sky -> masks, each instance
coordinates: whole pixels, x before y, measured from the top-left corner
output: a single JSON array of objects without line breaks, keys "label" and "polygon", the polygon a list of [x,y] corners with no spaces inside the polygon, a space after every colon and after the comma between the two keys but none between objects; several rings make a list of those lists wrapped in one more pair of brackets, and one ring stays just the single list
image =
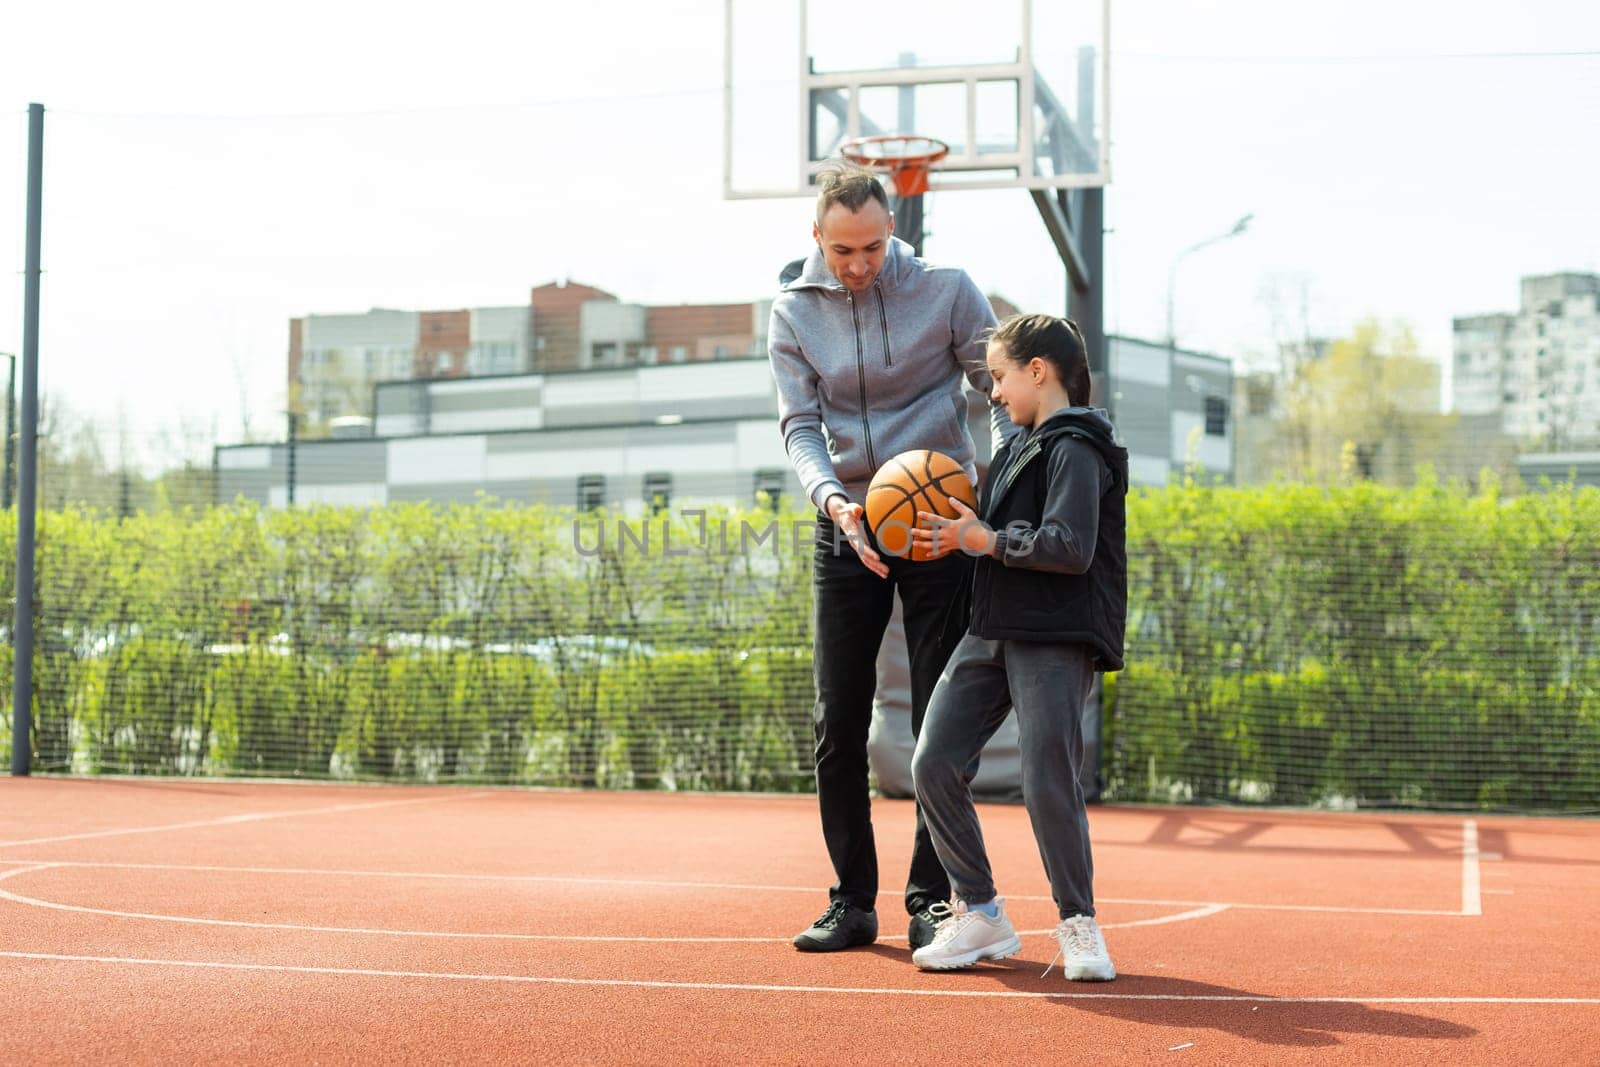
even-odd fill
[{"label": "sky", "polygon": [[[157,7],[61,0],[7,10],[7,52],[0,66],[0,250],[13,264],[0,304],[0,351],[21,352],[27,104],[47,107],[41,374],[47,399],[150,450],[180,425],[210,442],[281,434],[289,318],[383,307],[434,309],[526,303],[531,286],[567,277],[642,303],[741,302],[770,296],[778,266],[809,248],[810,205],[802,200],[724,201],[721,188],[723,0],[589,0],[584,5],[280,0],[269,6],[174,0]],[[1600,269],[1600,5],[1566,0],[1351,0],[1331,6],[1264,0],[1112,0],[1111,183],[1106,194],[1106,328],[1130,336],[1164,338],[1169,274],[1181,251],[1253,215],[1247,232],[1183,259],[1172,290],[1178,343],[1259,367],[1284,335],[1337,335],[1368,315],[1410,326],[1427,356],[1448,364],[1451,316],[1515,308],[1522,274]],[[939,192],[928,201],[928,259],[965,266],[983,288],[1029,310],[1064,311],[1065,275],[1026,192]]]}]

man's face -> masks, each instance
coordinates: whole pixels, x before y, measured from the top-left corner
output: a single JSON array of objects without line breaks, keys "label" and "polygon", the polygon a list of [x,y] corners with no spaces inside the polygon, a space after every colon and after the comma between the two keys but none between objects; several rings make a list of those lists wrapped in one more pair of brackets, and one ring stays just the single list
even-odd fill
[{"label": "man's face", "polygon": [[893,225],[892,215],[875,200],[868,200],[859,211],[853,212],[842,204],[833,204],[824,215],[820,225],[814,224],[814,237],[822,251],[830,272],[851,292],[864,292],[872,286],[882,267]]}]

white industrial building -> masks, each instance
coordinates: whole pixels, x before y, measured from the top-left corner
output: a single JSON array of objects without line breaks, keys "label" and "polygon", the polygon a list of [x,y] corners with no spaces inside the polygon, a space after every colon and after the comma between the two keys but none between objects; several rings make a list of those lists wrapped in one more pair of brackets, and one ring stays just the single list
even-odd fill
[{"label": "white industrial building", "polygon": [[[374,386],[371,421],[353,420],[327,439],[218,447],[215,457],[219,500],[243,497],[274,507],[309,503],[376,505],[399,501],[472,501],[482,492],[500,500],[640,510],[650,505],[705,503],[748,505],[769,494],[801,495],[776,427],[777,400],[765,356],[695,362],[496,376],[383,382]],[[1217,357],[1115,337],[1109,338],[1113,417],[1130,452],[1130,470],[1135,484],[1162,484],[1191,463],[1225,482],[1232,474],[1231,366]],[[969,389],[969,423],[983,459],[988,448],[987,402]]]}]

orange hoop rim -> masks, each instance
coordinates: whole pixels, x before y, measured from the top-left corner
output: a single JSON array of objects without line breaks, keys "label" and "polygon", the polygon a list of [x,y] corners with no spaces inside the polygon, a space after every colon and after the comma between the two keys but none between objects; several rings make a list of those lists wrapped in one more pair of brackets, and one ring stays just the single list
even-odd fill
[{"label": "orange hoop rim", "polygon": [[843,157],[859,165],[890,172],[899,197],[917,196],[927,192],[929,187],[928,175],[932,167],[947,156],[950,145],[936,138],[921,135],[881,134],[850,139],[841,144],[840,152]]}]

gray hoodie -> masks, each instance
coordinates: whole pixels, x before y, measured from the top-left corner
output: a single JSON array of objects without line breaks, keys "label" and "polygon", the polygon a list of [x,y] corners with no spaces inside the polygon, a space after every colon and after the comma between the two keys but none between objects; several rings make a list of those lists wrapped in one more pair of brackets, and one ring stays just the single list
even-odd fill
[{"label": "gray hoodie", "polygon": [[[910,245],[891,236],[882,268],[870,291],[852,295],[829,271],[820,248],[812,250],[799,277],[784,287],[773,303],[769,329],[769,355],[779,403],[779,425],[788,455],[808,496],[820,509],[830,494],[841,493],[862,504],[872,475],[890,458],[909,449],[929,449],[951,455],[976,480],[974,445],[967,428],[962,377],[987,396],[993,386],[985,362],[985,331],[996,324],[991,305],[969,276],[959,268],[932,266],[915,257]],[[1001,406],[990,404],[994,450],[1014,429]]]}]

